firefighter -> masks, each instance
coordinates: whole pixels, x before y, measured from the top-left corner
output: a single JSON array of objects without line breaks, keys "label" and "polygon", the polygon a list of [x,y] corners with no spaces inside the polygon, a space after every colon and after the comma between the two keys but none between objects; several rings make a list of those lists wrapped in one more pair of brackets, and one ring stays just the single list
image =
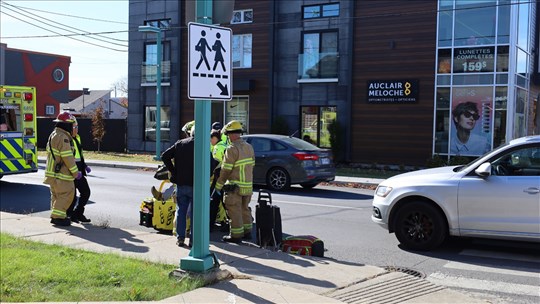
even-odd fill
[{"label": "firefighter", "polygon": [[73,200],[75,190],[74,179],[80,179],[82,174],[77,167],[74,156],[74,149],[71,135],[75,118],[68,112],[64,112],[59,114],[55,120],[56,124],[55,128],[49,137],[46,148],[48,153],[46,165],[44,184],[50,185],[51,199],[51,223],[60,226],[69,226],[71,222],[66,212]]},{"label": "firefighter", "polygon": [[[220,173],[221,165],[225,151],[227,147],[226,143],[222,139],[222,135],[219,129],[212,129],[211,132],[210,138],[212,154],[213,158],[218,164],[212,174],[211,193],[215,188],[215,184]],[[227,218],[226,220],[226,215],[225,210],[222,203],[222,197],[216,195],[212,196],[210,204],[210,231],[214,231],[216,220],[220,223],[221,228],[225,229]],[[216,127],[217,122],[212,124],[212,128]]]},{"label": "firefighter", "polygon": [[73,125],[72,139],[73,137],[73,146],[75,150],[75,160],[79,171],[83,172],[80,179],[74,181],[75,187],[79,192],[79,198],[75,195],[72,203],[68,209],[67,214],[71,221],[75,222],[88,223],[92,221],[84,215],[85,207],[89,199],[91,192],[87,180],[85,176],[91,172],[91,168],[85,163],[80,137],[78,134],[78,123],[75,118]]},{"label": "firefighter", "polygon": [[221,195],[221,190],[225,191],[224,198],[224,203],[230,218],[230,233],[222,238],[224,242],[241,243],[243,237],[251,238],[252,222],[252,217],[249,205],[253,191],[253,169],[255,162],[254,150],[251,145],[247,143],[240,137],[243,130],[242,124],[238,121],[232,120],[224,126],[223,131],[228,137],[230,143],[225,152],[222,164],[220,175],[216,183],[213,196],[217,196]]}]

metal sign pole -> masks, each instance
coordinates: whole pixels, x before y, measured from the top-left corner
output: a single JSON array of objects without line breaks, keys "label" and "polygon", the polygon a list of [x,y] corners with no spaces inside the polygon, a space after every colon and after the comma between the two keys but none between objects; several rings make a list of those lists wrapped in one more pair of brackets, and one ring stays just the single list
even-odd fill
[{"label": "metal sign pole", "polygon": [[[193,230],[191,232],[193,239],[193,245],[190,256],[180,259],[180,268],[183,270],[197,272],[204,272],[214,267],[214,261],[209,249],[209,223],[210,177],[210,132],[211,100],[195,100],[195,138],[194,177],[193,218]],[[196,5],[196,19],[198,23],[211,24],[212,14],[212,0],[197,0]]]}]

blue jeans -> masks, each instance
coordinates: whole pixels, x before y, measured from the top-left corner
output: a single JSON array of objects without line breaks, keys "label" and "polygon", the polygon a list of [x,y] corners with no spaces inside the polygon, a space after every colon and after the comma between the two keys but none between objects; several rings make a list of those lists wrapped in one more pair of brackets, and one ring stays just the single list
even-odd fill
[{"label": "blue jeans", "polygon": [[[176,193],[177,198],[176,201],[176,227],[177,239],[185,239],[186,223],[186,215],[187,217],[189,207],[193,204],[193,187],[189,186],[182,186],[177,186]],[[192,234],[193,229],[193,225],[192,212],[190,209],[190,215],[191,221],[190,230]]]}]

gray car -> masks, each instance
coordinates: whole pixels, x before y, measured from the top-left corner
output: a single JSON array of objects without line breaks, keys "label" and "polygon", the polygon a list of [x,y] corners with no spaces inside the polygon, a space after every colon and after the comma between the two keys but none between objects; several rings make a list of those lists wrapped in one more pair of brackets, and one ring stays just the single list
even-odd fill
[{"label": "gray car", "polygon": [[416,250],[428,250],[436,247],[443,242],[448,235],[466,237],[473,237],[540,242],[540,136],[531,136],[517,139],[486,154],[467,165],[436,168],[416,171],[395,176],[384,181],[379,185],[374,196],[372,220],[395,234],[400,243],[406,248]]},{"label": "gray car", "polygon": [[289,188],[291,184],[299,184],[305,188],[312,188],[321,182],[331,181],[335,179],[335,167],[331,150],[326,149],[322,149],[298,138],[284,135],[266,134],[250,134],[241,137],[253,146],[256,158],[254,170],[254,184],[265,185],[272,190],[285,190]]}]

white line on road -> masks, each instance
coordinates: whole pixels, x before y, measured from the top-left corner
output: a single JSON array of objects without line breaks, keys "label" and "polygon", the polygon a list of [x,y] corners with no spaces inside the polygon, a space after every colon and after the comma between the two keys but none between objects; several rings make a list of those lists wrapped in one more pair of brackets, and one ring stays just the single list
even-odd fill
[{"label": "white line on road", "polygon": [[277,200],[273,200],[273,202],[288,204],[303,205],[319,207],[327,207],[341,209],[352,209],[354,210],[369,209],[373,208],[371,206],[365,207],[358,207],[338,206],[334,205],[318,204],[307,203],[301,202],[285,201]]},{"label": "white line on road", "polygon": [[508,293],[512,294],[533,296],[540,297],[540,286],[509,283],[475,279],[451,276],[436,272],[428,276],[427,280],[433,283],[444,286],[461,288],[466,289],[480,290],[487,291]]},{"label": "white line on road", "polygon": [[475,250],[472,249],[468,250],[464,250],[459,253],[461,255],[480,257],[488,258],[503,259],[520,261],[536,263],[540,263],[540,257],[533,255],[515,253],[495,252],[491,251]]},{"label": "white line on road", "polygon": [[[463,270],[474,271],[478,271],[492,273],[496,273],[508,275],[531,277],[535,278],[540,279],[540,273],[536,272],[530,272],[534,269],[526,268],[511,267],[514,269],[506,269],[494,267],[484,266],[458,262],[450,262],[443,266],[446,268]],[[524,270],[517,270],[522,269]]]}]

